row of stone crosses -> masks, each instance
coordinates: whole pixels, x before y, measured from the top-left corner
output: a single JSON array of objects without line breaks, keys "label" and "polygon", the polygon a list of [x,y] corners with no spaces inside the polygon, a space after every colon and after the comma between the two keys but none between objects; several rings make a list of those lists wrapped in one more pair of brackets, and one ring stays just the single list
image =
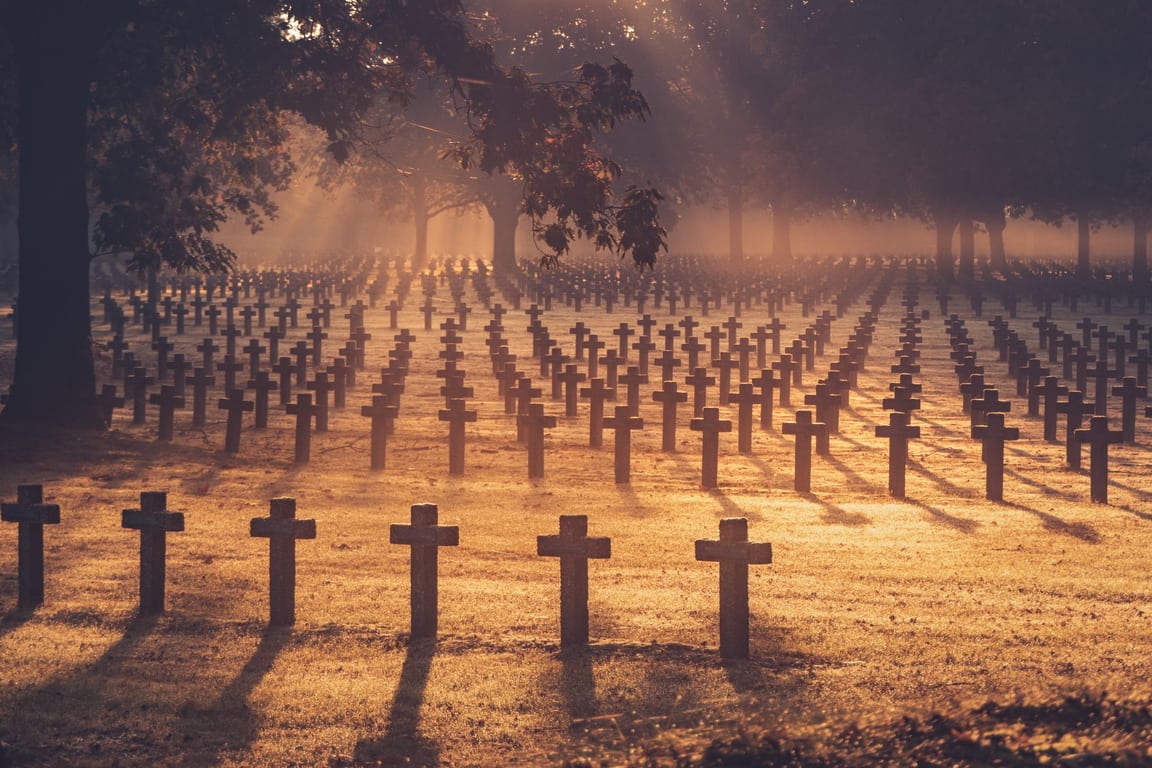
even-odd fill
[{"label": "row of stone crosses", "polygon": [[[307,381],[310,369],[321,365],[321,346],[333,307],[322,295],[333,286],[310,278],[317,287],[311,312],[312,330],[292,350],[295,359],[282,356],[270,372],[261,369],[261,354],[266,350],[253,335],[252,320],[261,328],[268,308],[265,281],[256,285],[257,301],[240,309],[243,331],[234,322],[240,291],[251,292],[251,284],[235,280],[223,311],[197,293],[192,301],[194,328],[207,320],[209,335],[196,349],[203,354],[203,365],[192,369],[183,354],[171,354],[175,345],[159,330],[174,322],[177,337],[187,329],[182,311],[189,285],[180,287],[181,300],[165,295],[154,318],[140,297],[130,294],[134,320],[150,333],[157,363],[155,378],[128,350],[124,335],[126,317],[107,287],[102,301],[106,319],[112,326],[112,374],[124,376],[124,390],[132,396],[134,423],[144,422],[147,402],[159,407],[160,440],[172,439],[174,414],[183,404],[185,389],[192,388],[192,426],[203,427],[214,354],[221,349],[213,342],[213,332],[225,338],[226,354],[214,367],[224,374],[225,397],[217,404],[229,414],[224,450],[238,450],[242,414],[255,411],[254,427],[267,426],[270,391],[279,390],[280,405],[297,417],[296,461],[308,461],[310,422],[318,433],[326,431],[330,392],[334,395],[332,407],[343,408],[348,387],[355,386],[355,372],[364,367],[364,344],[370,337],[363,328],[363,305],[359,302],[345,315],[351,322],[348,342],[328,370],[318,370],[313,381]],[[452,471],[461,471],[463,458],[463,424],[475,417],[455,401],[471,395],[471,389],[463,386],[459,330],[465,330],[469,308],[460,300],[464,289],[449,277],[458,315],[441,324],[445,368],[437,373],[445,379],[446,408],[440,418],[450,422],[450,463]],[[385,438],[393,429],[414,337],[405,329],[395,337],[396,345],[389,353],[390,363],[372,389],[378,396],[361,412],[372,420],[372,467],[382,468]],[[588,348],[592,389],[583,393],[592,401],[594,414],[602,412],[604,399],[615,397],[618,367],[628,358],[629,336],[635,333],[626,322],[615,330],[621,348],[598,358],[603,345],[578,322],[573,330],[578,361]],[[488,344],[507,409],[532,425],[540,421],[529,400],[537,394],[526,380],[511,388],[506,377],[524,377],[510,365],[515,360],[501,344],[503,306],[491,306]],[[720,368],[720,403],[726,405],[733,368],[746,382],[751,348],[747,337],[735,343],[737,321],[733,315],[726,323],[729,350],[721,353],[719,325],[708,333],[712,363]],[[688,315],[679,323],[689,336],[683,347],[693,373],[686,381],[695,387],[694,412],[699,418],[707,386],[716,382],[696,364],[701,351],[708,350],[692,333],[698,324]],[[640,364],[618,378],[628,386],[633,414],[639,385],[647,377],[653,320],[647,313],[638,323],[643,333],[631,347],[638,351]],[[551,366],[553,398],[566,380],[566,414],[574,414],[573,376],[582,378],[555,347],[550,354],[537,353],[544,376]],[[297,321],[300,306],[290,291],[274,314],[277,321],[263,334],[275,359],[278,344]],[[755,331],[757,364],[764,367],[766,341],[772,340],[774,354],[779,352],[782,324],[775,317],[772,323]],[[235,358],[238,336],[250,336],[245,351],[250,377],[245,389],[255,390],[255,402],[247,402],[235,379],[244,367]],[[557,345],[540,321],[541,309],[535,304],[529,310],[535,350]],[[657,362],[667,376],[680,360],[671,354],[671,342],[680,332],[670,325],[660,332],[666,342],[666,351]],[[827,337],[830,320],[827,311],[803,337],[822,346]],[[425,275],[425,327],[430,326],[433,283]],[[667,395],[666,412],[671,414],[682,393],[666,392],[653,395],[658,400]],[[110,408],[118,404],[114,385],[106,385],[101,400]],[[803,351],[811,370],[812,350],[798,340],[791,349],[797,360]],[[770,423],[771,382],[760,397],[768,403],[761,422]],[[593,446],[600,443],[601,419],[594,415],[591,430]],[[314,389],[317,401],[302,393],[291,403],[292,386]],[[173,381],[149,397],[147,388],[155,379]],[[666,428],[665,445],[674,441],[674,422]],[[596,381],[600,361],[607,367],[604,383]],[[396,326],[397,300],[390,303],[391,326]],[[486,305],[491,294],[481,290],[482,282],[473,282]],[[790,356],[783,356],[780,364],[787,379]],[[732,400],[748,400],[747,391],[732,394]],[[538,460],[530,459],[530,474],[537,474]],[[225,317],[223,330],[214,325],[221,314]],[[783,382],[782,402],[787,402],[787,381]],[[340,290],[341,303],[347,302],[349,291]],[[280,375],[278,384],[270,380],[271,372]],[[741,428],[742,447],[749,431]],[[380,292],[369,290],[370,301]],[[209,300],[215,285],[208,283]],[[517,429],[522,439],[525,424]]]},{"label": "row of stone crosses", "polygon": [[[194,368],[160,330],[173,324],[176,337],[187,331],[188,282],[164,297],[154,314],[139,296],[129,293],[133,321],[149,334],[156,361],[154,378],[124,341],[127,316],[107,286],[102,302],[111,330],[112,374],[121,376],[133,402],[133,422],[144,422],[147,402],[158,406],[160,440],[172,440],[174,415],[192,388],[192,426],[203,428],[212,368],[222,373],[224,396],[217,406],[228,413],[224,449],[238,452],[244,414],[253,413],[253,428],[267,427],[271,392],[278,392],[280,407],[296,418],[295,461],[309,461],[312,432],[327,431],[329,408],[343,408],[358,371],[365,368],[365,305],[347,303],[363,288],[371,304],[385,293],[389,273],[363,263],[344,273],[266,273],[233,278],[223,310],[211,299],[221,283],[208,282],[206,300],[193,285],[192,328],[207,322],[209,335],[196,348],[204,364]],[[510,295],[545,301],[527,308],[533,353],[566,417],[576,416],[578,397],[589,401],[589,446],[600,447],[604,428],[615,431],[615,478],[621,484],[630,480],[631,432],[644,427],[639,415],[640,386],[649,382],[651,366],[660,368],[660,388],[650,396],[662,405],[662,447],[676,450],[677,405],[692,396],[692,430],[702,432],[702,486],[716,487],[720,434],[733,428],[716,407],[706,407],[709,388],[717,384],[718,405],[736,404],[738,451],[750,453],[754,407],[759,406],[761,429],[772,429],[774,399],[784,408],[829,341],[833,314],[827,309],[785,348],[781,341],[785,325],[776,317],[747,336],[738,338],[740,306],[759,301],[776,311],[788,295],[799,295],[805,315],[841,280],[831,300],[839,312],[858,297],[860,286],[894,269],[876,265],[846,270],[806,291],[781,291],[781,282],[745,283],[731,294],[700,292],[732,299],[733,314],[704,334],[707,344],[695,335],[700,323],[689,314],[662,326],[649,314],[612,330],[618,341],[611,349],[580,321],[569,329],[574,355],[567,356],[542,319],[552,295],[525,277]],[[1106,417],[1110,378],[1124,378],[1112,391],[1122,401],[1123,440],[1134,441],[1136,400],[1145,397],[1150,350],[1138,346],[1143,325],[1132,319],[1118,335],[1086,318],[1078,326],[1084,338],[1062,331],[1045,314],[1036,324],[1040,345],[1076,384],[1068,401],[1024,341],[999,316],[993,320],[993,338],[1033,416],[1043,403],[1046,439],[1053,440],[1057,415],[1067,414],[1068,464],[1078,468],[1081,442],[1092,444],[1091,497],[1099,502],[1107,500],[1107,445],[1119,439],[1098,419],[1081,431],[1087,410]],[[466,425],[477,417],[466,405],[475,392],[465,384],[461,346],[471,310],[464,301],[467,279],[490,313],[486,343],[505,412],[517,418],[517,439],[527,445],[528,477],[543,476],[544,431],[557,422],[536,399],[543,395],[509,351],[503,304],[492,304],[493,291],[483,268],[470,273],[466,264],[461,271],[446,269],[438,277],[451,291],[455,313],[440,324],[444,407],[437,416],[448,424],[449,473],[464,472]],[[838,416],[865,361],[885,287],[870,298],[873,311],[862,316],[839,357],[805,400],[816,412],[801,411],[782,430],[796,436],[795,488],[809,489],[811,437],[817,437],[818,453],[827,452],[827,434],[838,430]],[[1003,424],[1006,403],[983,379],[961,319],[953,315],[948,326],[967,412],[973,399],[973,437],[985,443],[989,498],[1002,499],[1003,442],[1018,438],[1018,429]],[[405,328],[397,334],[370,401],[360,412],[370,420],[370,467],[385,469],[387,438],[394,433],[415,337]],[[890,438],[891,493],[901,497],[908,439],[914,437],[915,381],[895,381],[883,408],[895,412],[876,435]],[[900,348],[892,372],[908,376],[917,366],[916,270],[910,265]],[[338,294],[349,324],[349,339],[331,365],[324,368],[322,352],[334,308],[328,295]],[[312,288],[311,331],[269,370],[262,368],[263,351],[273,360],[303,308],[296,295]],[[655,306],[677,294],[690,303],[690,288],[664,294],[659,283],[622,294],[639,302],[653,290]],[[415,276],[401,272],[389,310],[392,329]],[[422,274],[425,328],[431,328],[437,276]],[[246,367],[235,359],[239,336],[247,336],[248,382],[240,388],[236,376]],[[278,290],[284,298],[263,335],[269,350],[256,337]],[[1080,404],[1090,375],[1096,389],[1091,409]],[[105,385],[102,401],[110,408],[120,402],[113,385]],[[673,374],[686,358],[688,371],[683,392]],[[577,305],[583,292],[570,286],[562,292],[565,301]],[[627,401],[605,417],[605,403],[616,399],[618,389]],[[979,316],[984,297],[970,286],[969,299]],[[217,336],[225,339],[225,356],[213,366]],[[153,379],[172,381],[148,396]],[[942,312],[946,312],[949,292],[937,291]],[[1135,377],[1126,377],[1125,362],[1135,364]],[[1093,341],[1104,351],[1099,360],[1091,353]],[[240,305],[254,290],[256,302]],[[767,365],[768,343],[776,360]],[[1006,300],[1012,318],[1017,301]],[[703,354],[711,366],[698,365]]]},{"label": "row of stone crosses", "polygon": [[[749,614],[748,565],[772,563],[771,544],[749,541],[745,518],[721,519],[719,539],[695,541],[696,560],[720,563],[720,656],[728,660],[749,658]],[[588,559],[608,559],[611,555],[611,539],[588,536],[588,518],[584,515],[560,515],[559,533],[537,536],[537,555],[558,558],[561,572],[560,643],[565,648],[584,646],[589,642]],[[410,523],[390,525],[390,543],[411,547],[411,637],[435,637],[438,627],[438,549],[459,545],[459,526],[439,524],[436,504],[412,505]],[[269,624],[288,627],[296,622],[296,540],[317,538],[316,520],[296,518],[296,501],[291,498],[272,498],[268,516],[250,520],[249,536],[269,539]],[[184,513],[167,509],[167,492],[142,492],[139,507],[121,511],[121,528],[139,531],[139,615],[150,616],[165,612],[167,534],[185,531]],[[15,502],[0,503],[0,519],[18,525],[18,610],[30,613],[45,602],[44,527],[62,522],[58,504],[44,503],[42,485],[19,485]]]}]

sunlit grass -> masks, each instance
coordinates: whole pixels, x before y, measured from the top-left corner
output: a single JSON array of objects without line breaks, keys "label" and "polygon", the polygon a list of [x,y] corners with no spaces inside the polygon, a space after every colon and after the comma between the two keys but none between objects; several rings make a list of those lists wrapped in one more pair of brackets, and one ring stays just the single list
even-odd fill
[{"label": "sunlit grass", "polygon": [[[1124,697],[1148,694],[1152,601],[1146,578],[1149,526],[1147,444],[1117,448],[1111,507],[1088,504],[1088,476],[1061,468],[1062,446],[1041,443],[1039,421],[1012,416],[1026,437],[1009,449],[1006,505],[983,501],[983,468],[962,416],[939,317],[924,324],[923,438],[911,445],[907,503],[887,499],[885,444],[871,433],[880,422],[899,310],[886,307],[861,384],[828,461],[816,460],[812,495],[792,492],[792,443],[777,432],[755,432],[753,457],[736,456],[734,435],[723,436],[718,491],[699,490],[699,437],[682,426],[678,454],[661,454],[658,406],[644,398],[645,429],[635,435],[631,485],[611,483],[612,451],[586,448],[586,406],[548,435],[545,480],[527,481],[525,455],[497,398],[476,310],[463,347],[479,420],[469,427],[465,477],[447,477],[446,426],[438,421],[437,343],[410,300],[401,321],[419,337],[398,428],[383,475],[367,472],[367,420],[358,415],[390,340],[386,311],[369,314],[370,365],[327,435],[314,436],[312,464],[292,466],[292,423],[281,412],[266,432],[245,431],[239,458],[221,454],[224,424],[214,408],[206,432],[180,431],[170,447],[155,444],[155,424],[135,429],[121,412],[111,434],[82,437],[6,435],[0,458],[0,495],[12,497],[19,482],[43,482],[47,499],[62,506],[62,524],[47,529],[47,603],[30,617],[15,614],[15,526],[0,528],[0,732],[19,765],[350,765],[401,760],[448,765],[545,764],[597,749],[622,764],[655,745],[702,750],[714,735],[766,728],[777,734],[834,736],[849,721],[894,722],[904,715],[985,702],[1046,701],[1086,689]],[[746,516],[752,538],[774,543],[775,563],[751,568],[753,662],[723,666],[717,657],[717,568],[692,559],[692,541],[715,536],[720,517]],[[555,532],[560,513],[588,513],[591,535],[612,536],[613,558],[590,564],[592,646],[587,653],[559,653],[558,566],[535,555],[535,535]],[[440,551],[440,640],[408,642],[408,548],[389,545],[387,531],[416,502],[439,503],[441,523],[460,525],[460,546]],[[167,490],[170,508],[187,513],[187,531],[168,535],[168,614],[150,623],[135,620],[137,533],[119,528],[119,514],[145,490]],[[318,539],[298,542],[297,626],[267,631],[267,540],[248,538],[248,519],[266,515],[270,497],[295,496],[299,516],[317,519]],[[575,314],[558,305],[546,321],[565,330],[580,318],[605,337],[629,312]],[[992,380],[1007,382],[982,320],[968,321]],[[506,334],[535,379],[522,314],[509,314]],[[834,325],[834,349],[845,338],[858,307]],[[804,327],[796,306],[783,313],[791,333]],[[765,318],[755,307],[744,316],[745,333]],[[1028,330],[1034,317],[1023,311],[1012,327]],[[329,351],[347,323],[334,318]]]}]

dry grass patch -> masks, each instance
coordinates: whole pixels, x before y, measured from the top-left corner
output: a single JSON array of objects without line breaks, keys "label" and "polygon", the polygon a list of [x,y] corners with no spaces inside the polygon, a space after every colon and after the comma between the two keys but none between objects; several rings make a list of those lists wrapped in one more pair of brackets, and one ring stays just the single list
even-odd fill
[{"label": "dry grass patch", "polygon": [[[437,333],[425,333],[412,301],[401,320],[419,339],[385,473],[368,473],[366,404],[369,380],[387,356],[387,312],[369,314],[370,366],[326,435],[315,436],[311,465],[291,465],[292,424],[281,413],[266,432],[245,431],[241,456],[222,455],[223,424],[214,408],[206,431],[179,430],[173,445],[157,445],[154,425],[132,428],[122,413],[109,434],[81,436],[5,433],[0,438],[0,495],[11,499],[19,482],[40,482],[64,520],[47,531],[48,601],[31,616],[15,613],[15,526],[0,528],[0,738],[12,765],[579,765],[866,765],[877,754],[892,765],[1041,761],[1147,760],[1152,599],[1146,576],[1152,538],[1148,441],[1115,449],[1111,507],[1088,504],[1088,476],[1062,468],[1063,446],[1042,443],[1039,421],[1012,413],[1025,438],[1008,448],[1007,504],[985,502],[978,446],[969,439],[939,317],[924,324],[922,439],[911,444],[907,502],[886,496],[886,446],[871,431],[882,422],[898,309],[885,309],[866,370],[827,459],[816,459],[812,493],[792,492],[792,442],[776,432],[755,432],[753,456],[737,456],[735,436],[723,436],[719,490],[699,490],[699,441],[682,409],[678,453],[661,454],[658,405],[644,397],[645,430],[635,434],[631,485],[613,485],[611,448],[587,449],[587,415],[561,421],[547,438],[545,480],[527,481],[525,456],[496,392],[475,317],[463,347],[479,420],[468,427],[466,476],[447,477],[447,426],[438,421]],[[752,568],[752,662],[724,665],[717,659],[716,567],[692,560],[692,540],[715,537],[720,517],[747,516],[752,539],[772,541],[777,562]],[[561,513],[587,513],[592,535],[612,536],[613,559],[591,563],[592,646],[584,653],[559,652],[557,562],[535,556],[535,535],[554,532]],[[388,524],[407,522],[409,504],[437,502],[442,523],[460,525],[460,546],[440,550],[440,640],[408,642],[408,548],[388,545]],[[137,535],[119,528],[119,514],[145,490],[168,490],[169,507],[187,514],[187,531],[169,536],[169,612],[153,622],[135,621]],[[295,496],[300,517],[317,519],[318,540],[298,542],[297,627],[267,631],[267,541],[248,538],[248,519],[266,515],[269,498]],[[605,337],[625,317],[556,308],[545,321],[565,330],[581,318]],[[1009,384],[982,320],[968,320],[991,381]],[[515,314],[505,320],[514,351],[531,370],[529,338]],[[859,307],[833,325],[833,351],[843,342]],[[746,331],[768,318],[753,308],[743,317]],[[783,318],[796,333],[806,322],[790,307]],[[1022,312],[1012,326],[1029,333],[1033,316]],[[792,402],[812,389],[812,373]]]}]

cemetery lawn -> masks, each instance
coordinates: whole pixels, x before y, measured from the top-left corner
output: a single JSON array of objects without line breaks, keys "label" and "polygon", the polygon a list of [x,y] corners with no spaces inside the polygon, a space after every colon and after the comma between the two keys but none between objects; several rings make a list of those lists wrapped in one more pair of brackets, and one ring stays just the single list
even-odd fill
[{"label": "cemetery lawn", "polygon": [[[601,449],[587,448],[587,402],[573,419],[544,393],[546,412],[560,416],[546,438],[544,479],[528,481],[525,454],[490,375],[479,304],[462,346],[478,419],[467,427],[466,474],[448,477],[447,425],[439,421],[438,332],[425,332],[414,297],[400,320],[418,336],[385,472],[369,473],[367,420],[359,415],[391,342],[384,309],[368,314],[370,364],[327,434],[314,436],[310,464],[292,464],[293,421],[276,408],[269,430],[244,430],[238,456],[222,453],[224,426],[212,393],[206,430],[189,429],[187,410],[178,414],[174,443],[157,444],[155,410],[141,428],[122,409],[106,435],[0,433],[0,498],[13,500],[19,483],[43,483],[46,501],[61,505],[61,524],[45,528],[46,603],[30,615],[17,612],[16,526],[0,525],[0,766],[195,766],[528,765],[623,766],[761,765],[1148,764],[1152,761],[1152,589],[1147,578],[1152,539],[1152,439],[1143,418],[1137,446],[1113,446],[1110,505],[1090,504],[1088,472],[1063,468],[1063,444],[1045,443],[997,358],[985,319],[966,318],[988,376],[1012,399],[1021,439],[1006,446],[1005,503],[984,500],[984,468],[962,412],[942,321],[935,309],[923,325],[921,438],[910,443],[907,501],[887,497],[887,441],[877,438],[901,312],[895,291],[882,312],[868,362],[827,457],[814,457],[811,493],[792,491],[792,440],[779,432],[816,379],[812,372],[770,431],[755,430],[752,456],[737,455],[735,433],[722,435],[717,490],[700,489],[700,434],[688,431],[689,408],[681,406],[677,453],[662,453],[655,383],[643,387],[644,430],[632,433],[631,484],[613,484],[612,432]],[[772,542],[775,562],[750,567],[752,661],[723,663],[718,659],[718,566],[693,560],[693,541],[713,538],[725,517],[747,517],[751,540]],[[612,558],[590,562],[591,646],[585,651],[560,651],[558,561],[536,556],[536,535],[556,533],[559,514],[588,514],[590,535],[612,537]],[[460,525],[460,545],[439,550],[439,639],[409,642],[409,547],[388,544],[388,525],[408,522],[410,504],[439,504],[441,524]],[[120,513],[150,490],[167,490],[169,509],[185,512],[186,532],[168,534],[168,613],[154,620],[136,620],[139,534],[120,527]],[[277,496],[295,497],[299,517],[316,519],[318,538],[297,542],[297,624],[268,630],[268,541],[247,534]],[[561,337],[577,319],[601,327],[601,339],[632,312],[557,308],[543,317]],[[538,386],[522,312],[506,317],[507,335]],[[857,303],[833,327],[833,350],[842,344],[863,307]],[[790,338],[808,323],[793,305],[783,313]],[[1023,306],[1012,326],[1030,334],[1035,313]],[[759,322],[753,308],[745,318],[745,334]],[[333,320],[334,349],[346,322]]]}]

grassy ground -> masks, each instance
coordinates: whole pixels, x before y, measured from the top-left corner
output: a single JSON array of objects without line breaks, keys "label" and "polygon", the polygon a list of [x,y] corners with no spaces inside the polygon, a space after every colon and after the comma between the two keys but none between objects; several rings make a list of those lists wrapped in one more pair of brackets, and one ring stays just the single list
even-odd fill
[{"label": "grassy ground", "polygon": [[[1015,401],[1011,418],[1024,438],[1008,447],[1005,504],[983,500],[983,467],[961,411],[942,321],[935,310],[924,324],[922,439],[912,445],[906,502],[886,497],[886,443],[871,432],[881,422],[900,310],[896,291],[882,314],[870,359],[828,458],[816,460],[812,494],[792,492],[792,442],[777,431],[755,432],[753,456],[737,455],[735,435],[723,435],[719,490],[699,489],[699,438],[681,412],[678,452],[661,453],[658,405],[645,398],[629,485],[612,484],[612,452],[587,448],[587,405],[548,434],[545,479],[528,481],[525,455],[496,395],[477,311],[463,347],[479,420],[468,428],[466,476],[447,476],[446,425],[438,421],[437,332],[425,332],[413,299],[400,321],[417,335],[411,375],[384,474],[367,471],[367,383],[390,347],[386,312],[369,314],[369,369],[304,466],[292,465],[292,423],[281,412],[263,432],[245,431],[240,456],[224,455],[222,413],[212,409],[207,431],[189,430],[183,413],[172,445],[155,443],[155,423],[133,428],[122,411],[107,435],[0,434],[0,497],[13,499],[18,482],[44,483],[47,500],[62,505],[62,524],[46,531],[46,604],[32,615],[17,614],[15,525],[0,532],[0,765],[722,765],[1027,764],[1038,761],[1148,763],[1152,598],[1146,571],[1152,538],[1147,428],[1138,445],[1114,448],[1111,506],[1089,504],[1087,473],[1062,468],[1063,446],[1042,442],[1040,420],[1025,418],[982,319],[967,320],[990,379]],[[774,543],[775,563],[751,568],[752,662],[722,664],[717,657],[717,568],[693,560],[693,540],[715,537],[720,517],[747,516],[752,538]],[[555,560],[535,557],[535,535],[554,532],[561,513],[588,513],[591,535],[612,536],[613,559],[591,563],[591,646],[583,653],[558,649],[558,569]],[[460,546],[440,553],[440,637],[435,641],[408,642],[408,549],[388,544],[387,529],[419,501],[439,504],[441,522],[460,525]],[[300,542],[296,627],[267,630],[267,541],[248,538],[248,519],[265,515],[274,496],[295,496],[300,516],[317,519],[318,540]],[[119,526],[119,513],[147,490],[167,490],[170,508],[186,512],[187,531],[169,536],[167,615],[152,621],[136,620],[137,537]],[[563,332],[579,318],[605,337],[633,312],[556,307],[544,321]],[[504,323],[523,367],[535,374],[524,317],[512,313]],[[833,350],[841,347],[862,307],[858,304],[833,325]],[[1034,342],[1034,311],[1023,309],[1012,325]],[[807,323],[791,305],[782,314],[791,335]],[[755,307],[743,316],[745,334],[768,316]],[[343,339],[347,321],[333,320],[331,348]],[[1075,318],[1058,310],[1056,321],[1070,329]]]}]

